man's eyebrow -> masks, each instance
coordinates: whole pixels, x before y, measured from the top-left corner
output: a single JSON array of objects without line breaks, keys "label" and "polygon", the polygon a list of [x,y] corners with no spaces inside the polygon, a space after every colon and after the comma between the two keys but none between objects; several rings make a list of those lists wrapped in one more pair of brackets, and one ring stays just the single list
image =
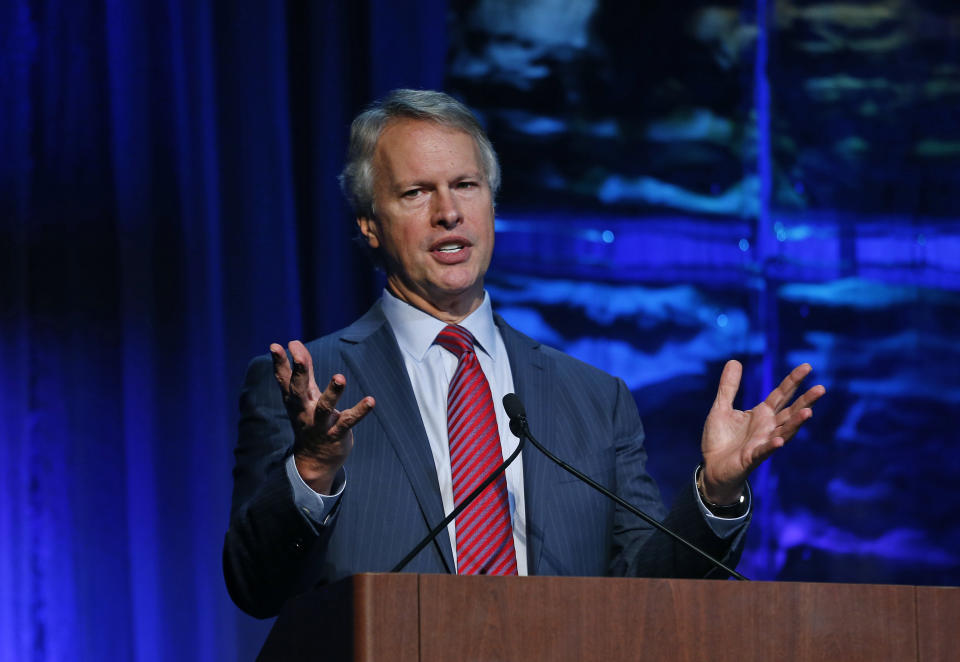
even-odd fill
[{"label": "man's eyebrow", "polygon": [[[404,182],[396,182],[394,188],[399,191],[406,190],[412,188],[431,188],[434,184],[433,180],[425,179],[417,179]],[[484,177],[480,171],[474,171],[458,174],[448,181],[457,182],[475,179],[479,180]]]},{"label": "man's eyebrow", "polygon": [[412,180],[408,181],[397,182],[394,188],[399,191],[406,190],[411,188],[415,188],[426,187],[430,186],[430,182],[425,180]]},{"label": "man's eyebrow", "polygon": [[470,179],[481,179],[483,175],[480,171],[472,171],[467,173],[459,175],[458,177],[454,178],[455,181],[459,180]]}]

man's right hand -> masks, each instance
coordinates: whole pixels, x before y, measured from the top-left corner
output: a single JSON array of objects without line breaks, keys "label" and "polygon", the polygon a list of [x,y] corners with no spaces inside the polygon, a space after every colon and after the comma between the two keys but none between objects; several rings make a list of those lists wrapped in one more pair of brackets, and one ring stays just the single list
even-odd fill
[{"label": "man's right hand", "polygon": [[324,391],[320,391],[314,378],[312,359],[304,344],[297,340],[289,342],[288,348],[293,361],[292,366],[282,346],[275,343],[270,345],[275,377],[280,387],[285,405],[294,430],[294,457],[299,474],[313,490],[322,494],[329,494],[335,477],[351,452],[354,442],[352,429],[375,405],[374,397],[366,396],[352,408],[340,411],[335,408],[346,384],[345,376],[338,374],[334,375]]}]

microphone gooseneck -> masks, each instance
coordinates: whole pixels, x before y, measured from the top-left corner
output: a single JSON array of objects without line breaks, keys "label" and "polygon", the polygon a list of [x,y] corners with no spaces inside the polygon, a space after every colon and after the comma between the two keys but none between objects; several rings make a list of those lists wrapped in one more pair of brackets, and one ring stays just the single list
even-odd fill
[{"label": "microphone gooseneck", "polygon": [[606,488],[554,455],[536,440],[530,432],[523,404],[515,393],[504,395],[503,404],[506,412],[510,418],[510,429],[520,440],[521,445],[526,438],[541,452],[552,461],[568,472],[606,496],[652,526],[665,533],[686,547],[737,579],[743,581],[749,581],[748,578],[729,567],[708,553],[671,530],[657,520],[637,508]]}]

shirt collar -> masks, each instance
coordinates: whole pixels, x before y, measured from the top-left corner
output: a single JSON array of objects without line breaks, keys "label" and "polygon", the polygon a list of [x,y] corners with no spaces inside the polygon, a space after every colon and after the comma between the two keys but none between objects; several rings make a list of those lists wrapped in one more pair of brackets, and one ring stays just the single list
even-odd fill
[{"label": "shirt collar", "polygon": [[[439,333],[448,324],[399,299],[385,288],[381,300],[382,309],[394,333],[400,349],[418,361],[422,361]],[[484,290],[484,297],[480,306],[466,318],[459,322],[459,326],[467,329],[473,335],[478,347],[493,359],[497,360],[495,338],[497,332],[493,317],[489,294]]]}]

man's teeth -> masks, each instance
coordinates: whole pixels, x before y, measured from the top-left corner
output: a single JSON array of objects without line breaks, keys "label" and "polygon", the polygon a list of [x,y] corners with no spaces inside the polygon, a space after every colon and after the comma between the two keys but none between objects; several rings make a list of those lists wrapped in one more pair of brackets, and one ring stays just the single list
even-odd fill
[{"label": "man's teeth", "polygon": [[449,245],[447,246],[443,246],[438,248],[437,250],[443,252],[451,253],[459,251],[464,247],[461,245]]}]

